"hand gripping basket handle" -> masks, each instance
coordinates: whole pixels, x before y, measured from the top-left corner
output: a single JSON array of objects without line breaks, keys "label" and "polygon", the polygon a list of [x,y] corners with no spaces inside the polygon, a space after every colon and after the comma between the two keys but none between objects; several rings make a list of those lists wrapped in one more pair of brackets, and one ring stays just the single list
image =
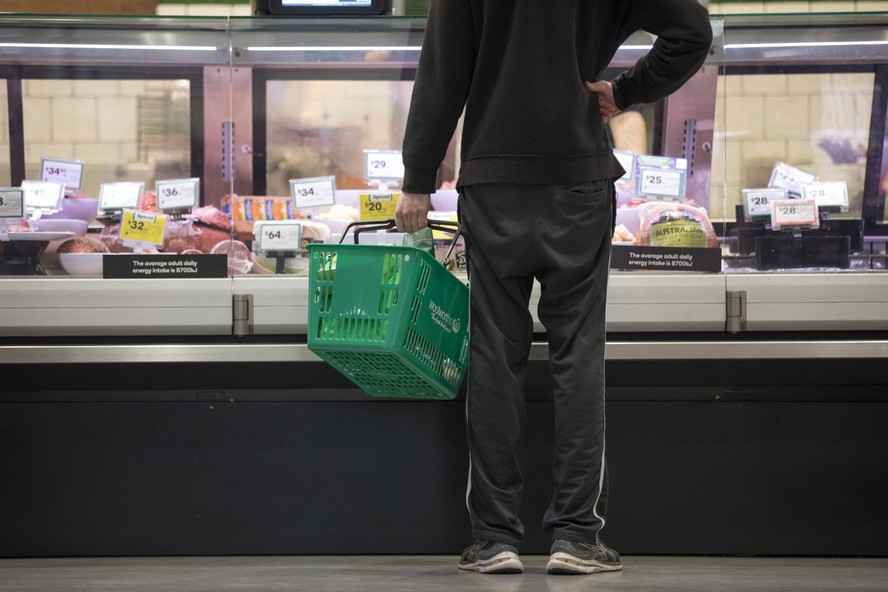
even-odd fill
[{"label": "hand gripping basket handle", "polygon": [[[344,229],[340,238],[339,242],[342,243],[349,231],[354,228],[354,243],[359,245],[359,233],[373,230],[383,230],[396,228],[396,222],[393,218],[388,220],[357,222],[352,222]],[[461,225],[457,222],[436,220],[428,219],[428,227],[435,230],[451,233],[452,237],[449,248],[442,262],[445,267],[450,263],[452,254],[461,233]]]}]

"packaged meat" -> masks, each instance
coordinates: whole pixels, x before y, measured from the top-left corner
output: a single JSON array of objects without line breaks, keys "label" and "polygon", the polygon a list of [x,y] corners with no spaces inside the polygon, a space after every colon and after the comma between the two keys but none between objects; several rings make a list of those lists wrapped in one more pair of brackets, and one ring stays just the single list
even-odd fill
[{"label": "packaged meat", "polygon": [[75,237],[67,240],[61,243],[56,251],[60,254],[73,253],[105,253],[110,252],[108,248],[101,240],[87,236]]},{"label": "packaged meat", "polygon": [[717,247],[716,235],[705,209],[689,205],[670,202],[648,202],[638,207],[640,226],[635,238],[635,243],[644,246],[684,247]]},{"label": "packaged meat", "polygon": [[232,239],[228,239],[220,242],[210,249],[210,254],[227,254],[228,274],[230,276],[247,274],[251,271],[253,266],[252,255],[249,248],[243,242]]}]

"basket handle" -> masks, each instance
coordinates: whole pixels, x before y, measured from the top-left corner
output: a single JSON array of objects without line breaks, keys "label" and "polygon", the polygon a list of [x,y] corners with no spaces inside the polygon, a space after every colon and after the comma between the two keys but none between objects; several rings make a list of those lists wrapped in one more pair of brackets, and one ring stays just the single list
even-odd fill
[{"label": "basket handle", "polygon": [[[341,245],[350,230],[354,228],[354,243],[359,245],[359,233],[373,230],[384,230],[396,227],[396,222],[393,218],[388,220],[370,221],[358,221],[350,223],[343,231],[339,241]],[[461,234],[461,225],[457,222],[428,219],[428,227],[435,230],[451,233],[453,237],[451,240],[450,246],[442,262],[445,267],[449,265],[453,251]]]}]

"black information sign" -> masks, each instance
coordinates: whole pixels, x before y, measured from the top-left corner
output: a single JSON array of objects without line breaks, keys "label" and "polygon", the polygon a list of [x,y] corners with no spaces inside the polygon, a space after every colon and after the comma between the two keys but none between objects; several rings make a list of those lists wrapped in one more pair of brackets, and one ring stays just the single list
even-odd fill
[{"label": "black information sign", "polygon": [[167,254],[120,254],[103,257],[103,277],[110,279],[153,278],[227,278],[227,254],[199,254],[189,255]]},{"label": "black information sign", "polygon": [[639,270],[713,272],[721,272],[721,250],[717,248],[700,248],[622,245],[612,245],[611,268],[619,270]]}]

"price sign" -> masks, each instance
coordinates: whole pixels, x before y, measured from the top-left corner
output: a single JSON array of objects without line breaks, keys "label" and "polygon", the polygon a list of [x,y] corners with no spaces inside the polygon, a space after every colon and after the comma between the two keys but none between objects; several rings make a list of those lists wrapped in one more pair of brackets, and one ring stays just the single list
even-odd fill
[{"label": "price sign", "polygon": [[802,197],[806,199],[814,199],[819,207],[838,208],[842,210],[848,210],[849,204],[847,186],[846,182],[819,182],[815,183],[807,183],[802,185]]},{"label": "price sign", "polygon": [[618,180],[627,182],[632,180],[635,166],[635,155],[632,153],[618,150],[614,150],[613,153],[625,171],[624,175]]},{"label": "price sign", "polygon": [[139,201],[144,191],[144,183],[138,182],[120,182],[116,183],[105,183],[100,186],[99,201],[99,209],[103,211],[108,211],[128,209],[134,209],[138,207]]},{"label": "price sign", "polygon": [[199,179],[195,178],[189,179],[167,180],[156,182],[156,188],[159,210],[172,210],[185,209],[197,206],[199,194]]},{"label": "price sign", "polygon": [[750,218],[755,217],[767,217],[771,216],[771,202],[778,200],[787,200],[787,192],[785,189],[771,188],[756,188],[754,189],[744,189],[742,192],[744,200],[744,211],[746,216]]},{"label": "price sign", "polygon": [[662,169],[642,168],[640,171],[640,176],[638,193],[644,195],[680,198],[684,196],[684,172],[675,170]]},{"label": "price sign", "polygon": [[258,239],[258,249],[261,251],[297,251],[302,249],[302,224],[291,222],[262,222],[257,224],[259,227],[255,232]]},{"label": "price sign", "polygon": [[404,178],[404,169],[401,152],[394,151],[365,150],[365,178],[369,180],[399,180]]},{"label": "price sign", "polygon": [[772,226],[776,231],[787,227],[819,227],[819,221],[817,204],[814,200],[791,199],[787,200],[776,200],[771,203],[771,220]]},{"label": "price sign", "polygon": [[122,215],[121,225],[119,234],[120,238],[124,240],[159,245],[163,244],[165,226],[167,217],[162,214],[157,214],[131,210],[125,210]]},{"label": "price sign", "polygon": [[41,180],[61,183],[65,186],[72,189],[80,189],[82,185],[82,181],[84,169],[84,163],[80,161],[71,161],[45,158],[42,160],[41,173]]},{"label": "price sign", "polygon": [[0,188],[0,218],[14,218],[18,219],[24,217],[24,203],[23,190],[18,188]]},{"label": "price sign", "polygon": [[780,188],[787,189],[791,195],[801,196],[801,188],[803,184],[816,182],[819,177],[815,174],[781,162],[776,164],[773,170],[768,186],[774,188]]},{"label": "price sign", "polygon": [[289,183],[291,195],[294,201],[295,209],[330,206],[335,205],[335,177],[321,177],[323,178],[301,179],[291,179]]},{"label": "price sign", "polygon": [[384,220],[393,219],[395,216],[395,210],[398,194],[386,193],[373,193],[359,195],[360,209],[360,221]]},{"label": "price sign", "polygon": [[26,208],[56,211],[60,209],[62,199],[64,195],[65,186],[63,183],[52,181],[38,181],[26,180],[22,182],[22,188],[24,195],[24,203]]}]

